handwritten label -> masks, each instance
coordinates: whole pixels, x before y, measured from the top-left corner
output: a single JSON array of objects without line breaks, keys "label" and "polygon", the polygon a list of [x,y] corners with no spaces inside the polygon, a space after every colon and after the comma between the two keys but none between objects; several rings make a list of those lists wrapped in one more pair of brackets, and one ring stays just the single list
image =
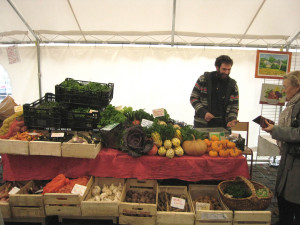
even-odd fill
[{"label": "handwritten label", "polygon": [[51,133],[51,137],[57,138],[60,137],[64,137],[65,134],[63,133]]},{"label": "handwritten label", "polygon": [[146,119],[142,119],[141,124],[142,127],[151,127],[153,123],[154,122]]},{"label": "handwritten label", "polygon": [[210,210],[210,203],[196,202],[196,211],[201,210]]},{"label": "handwritten label", "polygon": [[175,208],[182,209],[184,209],[185,205],[185,199],[178,198],[176,197],[172,197],[171,200],[171,206]]},{"label": "handwritten label", "polygon": [[83,196],[85,192],[87,187],[83,185],[75,184],[71,192],[73,194],[80,194],[78,195]]},{"label": "handwritten label", "polygon": [[165,111],[164,108],[159,108],[161,109],[156,109],[152,110],[153,115],[156,119],[156,117],[161,117],[165,115]]},{"label": "handwritten label", "polygon": [[10,191],[9,194],[15,194],[21,189],[17,187],[13,187]]},{"label": "handwritten label", "polygon": [[96,113],[100,111],[96,110],[91,109],[90,108],[89,113],[97,112]]},{"label": "handwritten label", "polygon": [[18,112],[23,111],[23,106],[21,105],[17,105],[19,106],[14,106],[14,112]]}]

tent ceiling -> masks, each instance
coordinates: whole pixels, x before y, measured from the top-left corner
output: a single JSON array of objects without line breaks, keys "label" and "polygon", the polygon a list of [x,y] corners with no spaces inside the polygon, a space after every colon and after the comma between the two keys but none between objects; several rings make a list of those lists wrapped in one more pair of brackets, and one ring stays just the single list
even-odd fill
[{"label": "tent ceiling", "polygon": [[8,44],[13,43],[34,43],[37,39],[42,43],[97,43],[150,44],[224,46],[269,47],[283,47],[298,48],[300,41],[300,1],[294,0],[172,0],[45,0],[0,0],[0,43]]}]

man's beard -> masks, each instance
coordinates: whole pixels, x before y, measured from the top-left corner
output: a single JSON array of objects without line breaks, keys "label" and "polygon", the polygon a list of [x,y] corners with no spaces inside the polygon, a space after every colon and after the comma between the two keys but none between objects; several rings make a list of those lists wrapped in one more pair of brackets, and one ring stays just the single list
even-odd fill
[{"label": "man's beard", "polygon": [[217,75],[220,79],[225,80],[229,77],[229,73],[228,75],[224,73],[221,73],[220,70],[217,70]]}]

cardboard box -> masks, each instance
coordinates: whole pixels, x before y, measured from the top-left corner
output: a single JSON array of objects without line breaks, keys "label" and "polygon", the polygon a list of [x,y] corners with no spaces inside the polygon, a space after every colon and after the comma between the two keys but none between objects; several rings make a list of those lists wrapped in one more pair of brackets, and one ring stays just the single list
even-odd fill
[{"label": "cardboard box", "polygon": [[0,154],[11,154],[24,155],[28,155],[29,153],[29,146],[28,141],[14,140],[0,139]]},{"label": "cardboard box", "polygon": [[183,195],[186,197],[187,204],[189,208],[189,211],[187,212],[164,211],[159,211],[158,207],[156,225],[194,225],[195,217],[195,215],[191,199],[186,186],[159,186],[159,189],[158,187],[159,192],[158,197],[161,192],[164,192],[178,196]]},{"label": "cardboard box", "polygon": [[47,216],[55,215],[60,216],[81,216],[81,204],[82,200],[87,196],[88,191],[92,185],[93,181],[93,177],[91,177],[87,185],[87,187],[83,195],[67,193],[46,193],[44,194],[44,198],[45,212]]},{"label": "cardboard box", "polygon": [[[119,205],[119,224],[144,225],[155,225],[156,221],[157,209],[158,189],[157,180],[146,180],[128,179],[126,182],[126,190],[122,196],[121,201]],[[150,192],[155,193],[155,204],[143,203],[134,203],[125,201],[126,193],[130,190],[132,190],[140,193],[146,191]]]},{"label": "cardboard box", "polygon": [[114,201],[110,202],[104,201],[86,201],[91,198],[92,198],[92,196],[91,192],[94,186],[99,185],[102,191],[103,186],[105,185],[109,187],[112,183],[113,184],[117,187],[120,183],[121,184],[123,188],[121,196],[124,195],[125,189],[125,179],[113,178],[103,178],[95,177],[94,180],[93,184],[89,190],[88,193],[85,198],[81,203],[82,215],[83,217],[88,216],[103,217],[107,216],[112,217],[119,217],[119,201]]},{"label": "cardboard box", "polygon": [[[210,224],[219,225],[230,225],[232,224],[233,216],[233,211],[229,210],[227,206],[222,202],[219,196],[217,185],[198,185],[194,184],[196,185],[189,185],[189,193],[193,202],[193,204],[195,211],[195,225],[212,225]],[[217,199],[221,205],[222,210],[210,210],[202,209],[198,210],[194,204],[194,201],[200,196],[206,196],[213,197]]]},{"label": "cardboard box", "polygon": [[100,151],[102,147],[102,144],[100,143],[96,145],[95,144],[91,144],[73,143],[62,143],[62,157],[84,158],[86,158],[95,159]]},{"label": "cardboard box", "polygon": [[61,144],[61,142],[42,141],[32,141],[30,142],[29,143],[29,155],[35,155],[52,156],[56,156],[61,157],[62,153]]}]

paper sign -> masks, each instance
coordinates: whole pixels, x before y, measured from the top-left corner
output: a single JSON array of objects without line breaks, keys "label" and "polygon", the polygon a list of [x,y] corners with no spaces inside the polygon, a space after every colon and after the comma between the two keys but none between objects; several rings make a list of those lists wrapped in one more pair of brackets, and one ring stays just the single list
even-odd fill
[{"label": "paper sign", "polygon": [[159,108],[161,109],[156,109],[152,110],[153,115],[156,119],[156,117],[161,117],[165,115],[165,113],[164,108]]},{"label": "paper sign", "polygon": [[78,195],[83,196],[85,192],[87,187],[83,185],[75,184],[71,192],[73,194],[80,194]]},{"label": "paper sign", "polygon": [[17,187],[13,187],[10,191],[9,194],[15,194],[21,189]]},{"label": "paper sign", "polygon": [[171,200],[171,207],[182,209],[186,208],[185,207],[185,199],[178,198],[176,197],[172,197]]},{"label": "paper sign", "polygon": [[196,211],[201,210],[210,210],[210,203],[196,202]]},{"label": "paper sign", "polygon": [[113,129],[114,128],[120,124],[118,123],[112,123],[114,124],[110,124],[102,128],[101,130],[105,131],[109,131]]},{"label": "paper sign", "polygon": [[20,58],[18,49],[16,45],[14,45],[7,48],[7,57],[8,55],[9,64],[13,64],[19,62],[20,62]]},{"label": "paper sign", "polygon": [[64,137],[65,134],[63,133],[51,133],[51,137],[57,138],[58,137]]},{"label": "paper sign", "polygon": [[14,106],[14,112],[18,112],[23,111],[23,106],[21,105],[17,105],[19,106]]},{"label": "paper sign", "polygon": [[98,112],[100,111],[96,110],[91,109],[90,108],[89,113]]},{"label": "paper sign", "polygon": [[142,119],[141,126],[144,127],[151,127],[153,123],[154,122],[146,119]]}]

